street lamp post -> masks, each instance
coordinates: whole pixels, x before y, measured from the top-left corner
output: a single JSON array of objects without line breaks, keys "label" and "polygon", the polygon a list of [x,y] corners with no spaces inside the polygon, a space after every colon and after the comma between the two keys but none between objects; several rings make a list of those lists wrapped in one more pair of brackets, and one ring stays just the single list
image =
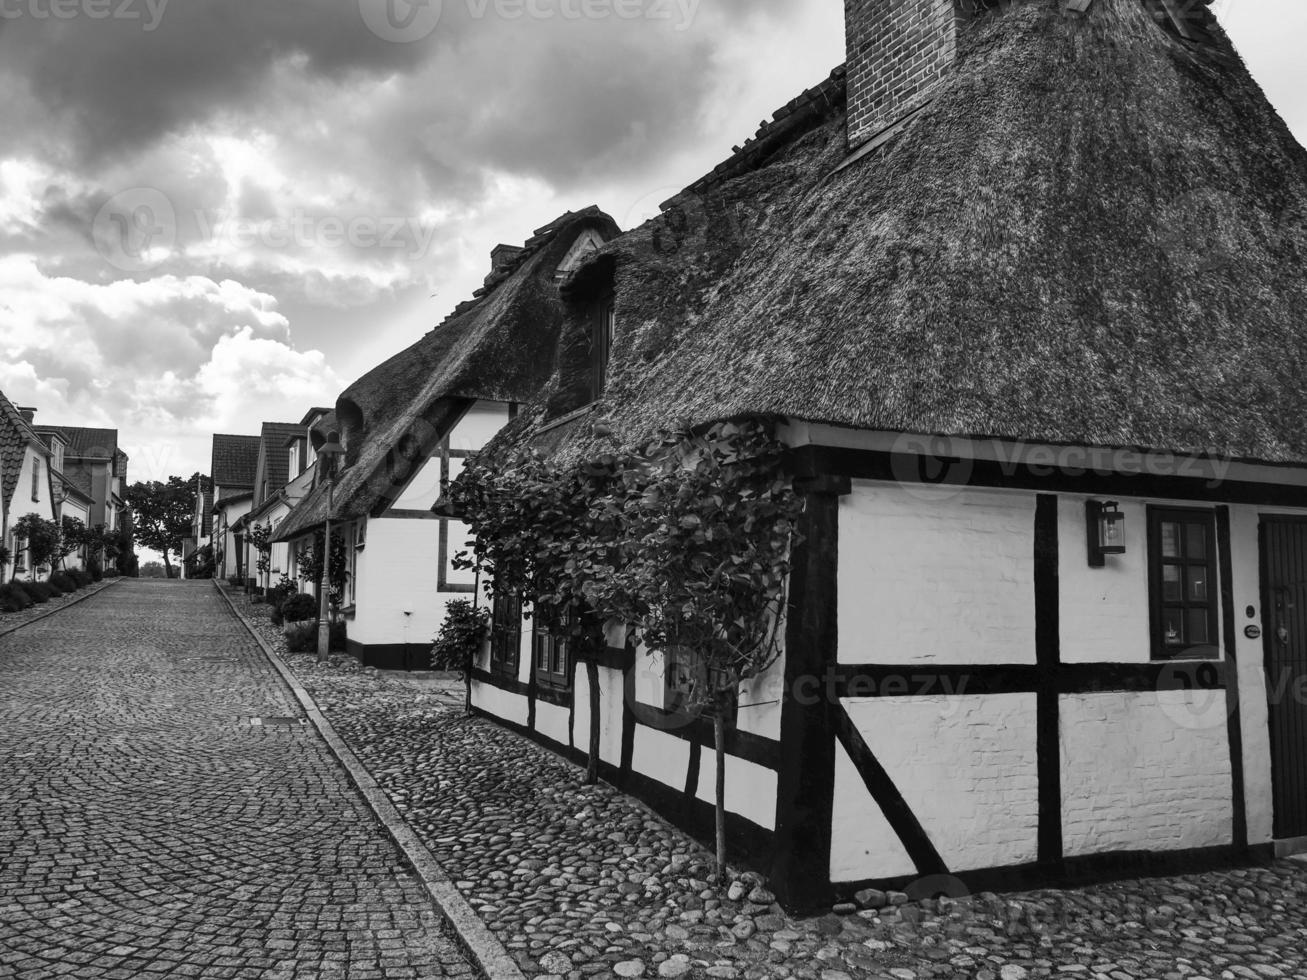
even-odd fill
[{"label": "street lamp post", "polygon": [[321,558],[322,564],[319,605],[317,660],[322,663],[329,657],[330,627],[328,617],[330,582],[331,538],[331,515],[334,504],[334,474],[335,459],[344,453],[337,430],[331,430],[318,452],[319,473],[326,473],[328,498],[324,530],[324,538]]}]

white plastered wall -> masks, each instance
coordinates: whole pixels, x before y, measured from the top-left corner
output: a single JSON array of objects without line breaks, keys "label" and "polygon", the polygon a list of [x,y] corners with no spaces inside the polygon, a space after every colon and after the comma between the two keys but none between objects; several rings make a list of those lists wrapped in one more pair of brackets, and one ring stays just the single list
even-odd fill
[{"label": "white plastered wall", "polygon": [[1034,663],[1034,624],[1032,615],[1034,494],[952,488],[916,488],[907,485],[858,481],[852,494],[841,499],[839,514],[839,658],[841,663],[909,664],[914,663]]},{"label": "white plastered wall", "polygon": [[[840,506],[839,661],[845,664],[1027,664],[1034,663],[1033,494],[1028,492],[912,487],[857,481]],[[1231,841],[1231,767],[1224,691],[1150,691],[1062,695],[1060,705],[1064,846],[1070,856],[1117,850],[1165,850],[1223,845]],[[1037,793],[1033,694],[955,698],[873,698],[845,701],[851,716],[952,869],[981,868],[1034,860]],[[1129,535],[1129,551],[1095,570],[1087,565],[1084,495],[1058,496],[1060,645],[1063,663],[1148,663],[1150,656],[1146,505],[1215,507],[1217,503],[1120,499]],[[1244,625],[1261,626],[1257,526],[1262,509],[1234,504],[1231,510],[1231,548],[1247,821],[1251,843],[1271,838],[1270,769],[1261,639],[1244,637]],[[911,874],[905,855],[842,749],[838,747],[832,873],[836,881]],[[913,713],[932,720],[923,726],[913,721]]]},{"label": "white plastered wall", "polygon": [[356,556],[355,577],[355,619],[349,626],[349,639],[365,645],[408,643],[430,645],[443,622],[447,602],[456,596],[439,595],[436,557],[438,550],[439,521],[433,520],[411,520],[381,517],[368,520],[365,547]]}]

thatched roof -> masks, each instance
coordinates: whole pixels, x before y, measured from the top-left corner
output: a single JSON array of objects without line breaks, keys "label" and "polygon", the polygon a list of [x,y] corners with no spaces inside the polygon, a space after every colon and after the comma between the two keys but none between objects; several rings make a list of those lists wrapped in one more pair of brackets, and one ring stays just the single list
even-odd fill
[{"label": "thatched roof", "polygon": [[1099,0],[1081,17],[1064,16],[1060,0],[1022,0],[978,16],[960,36],[958,61],[922,112],[874,151],[848,161],[842,97],[807,100],[705,181],[674,210],[609,244],[576,275],[559,370],[545,391],[495,443],[496,450],[530,441],[576,451],[588,442],[588,423],[540,429],[583,401],[589,280],[611,276],[616,292],[617,335],[607,389],[594,414],[611,419],[617,437],[632,440],[677,419],[697,424],[740,415],[779,416],[867,429],[1143,448],[1282,462],[1307,462],[1307,309],[1307,153],[1299,146],[1218,29],[1214,49],[1188,46],[1158,26],[1138,0]]},{"label": "thatched roof", "polygon": [[[330,517],[334,520],[362,517],[388,501],[430,454],[450,412],[475,399],[522,403],[536,392],[551,373],[563,313],[554,274],[578,238],[590,228],[610,239],[618,230],[611,218],[595,207],[565,214],[537,231],[513,260],[503,265],[469,301],[459,305],[441,325],[355,382],[337,400],[336,416],[347,445],[347,466],[336,480]],[[327,484],[321,483],[299,503],[278,529],[277,540],[288,540],[320,525],[328,516]]]}]

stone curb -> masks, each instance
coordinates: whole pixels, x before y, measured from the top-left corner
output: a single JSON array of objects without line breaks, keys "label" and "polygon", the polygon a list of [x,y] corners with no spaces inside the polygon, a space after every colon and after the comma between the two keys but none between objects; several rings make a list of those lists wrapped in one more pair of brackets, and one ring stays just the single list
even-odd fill
[{"label": "stone curb", "polygon": [[122,578],[116,578],[109,581],[100,583],[99,587],[76,597],[69,602],[64,603],[53,609],[46,610],[20,623],[5,627],[0,627],[0,637],[6,636],[25,627],[61,612],[102,592],[118,583]]},{"label": "stone curb", "polygon": [[452,928],[454,938],[489,980],[526,980],[505,948],[473,910],[431,853],[410,828],[373,777],[339,736],[320,710],[310,694],[214,579],[214,586],[233,613],[255,640],[281,677],[297,698],[309,719],[348,774],[388,834],[404,854],[438,909]]}]

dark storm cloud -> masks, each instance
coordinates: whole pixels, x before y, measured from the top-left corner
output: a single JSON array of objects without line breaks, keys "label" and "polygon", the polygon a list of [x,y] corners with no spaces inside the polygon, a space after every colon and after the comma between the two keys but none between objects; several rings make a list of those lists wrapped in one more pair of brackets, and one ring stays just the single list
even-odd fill
[{"label": "dark storm cloud", "polygon": [[[293,0],[245,3],[228,0],[129,1],[127,10],[140,16],[96,18],[83,14],[64,21],[40,15],[42,0],[6,0],[6,9],[19,13],[4,21],[0,41],[0,64],[5,72],[25,82],[30,93],[56,120],[64,123],[82,158],[91,159],[131,152],[165,134],[203,122],[216,111],[244,108],[255,102],[273,64],[298,56],[306,59],[308,70],[325,78],[338,78],[352,71],[375,72],[406,71],[422,61],[423,48],[385,42],[367,30],[354,3]],[[111,0],[116,10],[125,0]]]},{"label": "dark storm cloud", "polygon": [[[256,118],[279,97],[269,84],[276,67],[289,65],[308,78],[335,85],[366,77],[419,77],[437,68],[442,88],[416,87],[410,94],[437,128],[455,134],[470,123],[479,143],[508,163],[556,176],[557,143],[573,138],[583,148],[604,139],[624,145],[631,118],[645,119],[656,131],[660,120],[691,107],[685,99],[704,92],[703,72],[715,34],[781,8],[783,0],[644,0],[651,10],[666,4],[667,19],[504,18],[502,0],[444,0],[438,26],[418,43],[395,43],[376,36],[363,21],[357,0],[267,0],[69,0],[85,8],[96,3],[137,16],[94,18],[84,13],[63,21],[39,14],[55,0],[0,0],[7,19],[0,19],[0,75],[8,76],[14,103],[0,115],[32,124],[34,103],[80,161],[91,166],[137,152],[163,136],[201,126],[218,115]],[[532,0],[547,10],[570,0]]]}]

